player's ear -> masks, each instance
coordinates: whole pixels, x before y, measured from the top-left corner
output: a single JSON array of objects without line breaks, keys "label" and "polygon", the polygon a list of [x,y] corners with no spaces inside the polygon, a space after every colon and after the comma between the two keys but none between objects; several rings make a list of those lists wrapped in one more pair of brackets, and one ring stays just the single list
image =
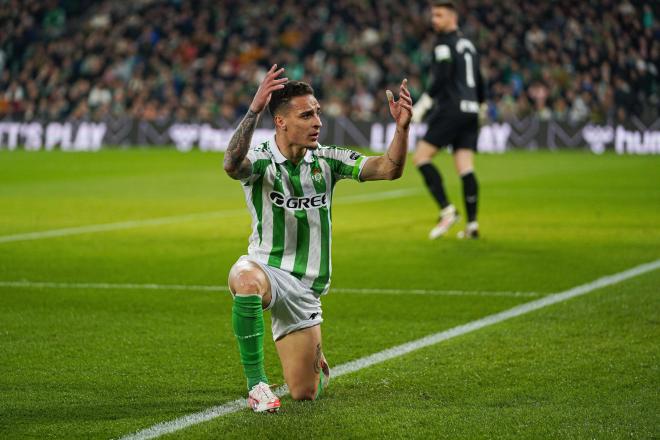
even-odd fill
[{"label": "player's ear", "polygon": [[279,128],[283,130],[286,130],[286,123],[284,119],[281,115],[277,115],[274,117],[274,121],[276,128]]}]

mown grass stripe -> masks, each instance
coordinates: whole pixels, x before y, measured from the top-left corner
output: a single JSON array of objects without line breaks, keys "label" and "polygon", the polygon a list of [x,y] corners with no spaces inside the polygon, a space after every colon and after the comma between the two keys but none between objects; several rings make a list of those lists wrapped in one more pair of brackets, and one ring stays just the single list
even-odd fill
[{"label": "mown grass stripe", "polygon": [[[169,225],[182,222],[203,220],[241,215],[245,214],[247,208],[240,208],[198,213],[169,216],[146,219],[132,220],[110,223],[85,225],[66,228],[29,232],[0,236],[0,244],[5,243],[25,241],[76,235],[90,233],[95,233],[143,227]],[[421,188],[407,188],[396,190],[362,194],[343,197],[335,202],[341,204],[349,204],[371,202],[408,196],[421,192]]]}]

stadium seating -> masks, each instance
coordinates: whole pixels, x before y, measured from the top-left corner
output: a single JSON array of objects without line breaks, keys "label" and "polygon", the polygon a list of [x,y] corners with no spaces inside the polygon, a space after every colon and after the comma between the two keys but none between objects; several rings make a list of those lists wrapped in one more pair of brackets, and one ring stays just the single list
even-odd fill
[{"label": "stadium seating", "polygon": [[[288,78],[309,80],[324,103],[324,112],[331,116],[344,115],[359,121],[383,120],[388,114],[383,89],[395,86],[402,77],[408,77],[415,97],[422,92],[433,42],[426,1],[304,1],[256,2],[200,0],[134,0],[130,2],[76,0],[42,1],[11,1],[0,6],[0,118],[7,120],[101,120],[108,116],[128,116],[151,121],[166,119],[184,121],[236,120],[247,109],[256,83],[271,62],[286,66]],[[509,0],[465,0],[459,5],[463,32],[477,42],[488,87],[491,120],[505,120],[533,115],[543,120],[598,123],[621,120],[632,114],[647,120],[658,118],[659,92],[660,27],[654,2],[604,0],[596,2]]]}]

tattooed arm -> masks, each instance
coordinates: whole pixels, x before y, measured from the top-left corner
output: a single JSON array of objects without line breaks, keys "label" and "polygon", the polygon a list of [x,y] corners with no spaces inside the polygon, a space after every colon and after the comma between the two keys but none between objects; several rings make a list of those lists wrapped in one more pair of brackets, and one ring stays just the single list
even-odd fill
[{"label": "tattooed arm", "polygon": [[235,179],[242,179],[250,176],[252,172],[252,165],[247,156],[253,134],[259,119],[260,114],[267,105],[270,100],[273,91],[283,88],[287,78],[276,78],[284,72],[284,68],[277,70],[277,64],[273,65],[264,78],[255,95],[247,113],[234,133],[231,139],[224,157],[224,170],[231,177]]},{"label": "tattooed arm", "polygon": [[250,108],[247,113],[232,136],[228,147],[224,157],[224,169],[227,174],[234,179],[242,179],[250,176],[252,169],[252,163],[246,158],[250,145],[251,139],[259,118],[259,113],[255,113]]}]

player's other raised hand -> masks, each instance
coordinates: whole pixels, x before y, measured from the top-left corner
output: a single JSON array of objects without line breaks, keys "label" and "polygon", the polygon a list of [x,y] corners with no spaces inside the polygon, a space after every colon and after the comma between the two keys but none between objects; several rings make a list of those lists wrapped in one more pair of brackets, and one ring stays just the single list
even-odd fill
[{"label": "player's other raised hand", "polygon": [[406,128],[409,126],[412,116],[412,99],[409,91],[407,87],[407,79],[403,79],[399,89],[399,99],[395,101],[393,93],[389,90],[386,90],[390,113],[399,127]]},{"label": "player's other raised hand", "polygon": [[267,73],[260,85],[250,105],[250,110],[256,113],[263,111],[270,101],[272,92],[284,88],[284,83],[288,82],[288,78],[277,78],[284,72],[284,68],[277,69],[277,64],[274,64]]}]

